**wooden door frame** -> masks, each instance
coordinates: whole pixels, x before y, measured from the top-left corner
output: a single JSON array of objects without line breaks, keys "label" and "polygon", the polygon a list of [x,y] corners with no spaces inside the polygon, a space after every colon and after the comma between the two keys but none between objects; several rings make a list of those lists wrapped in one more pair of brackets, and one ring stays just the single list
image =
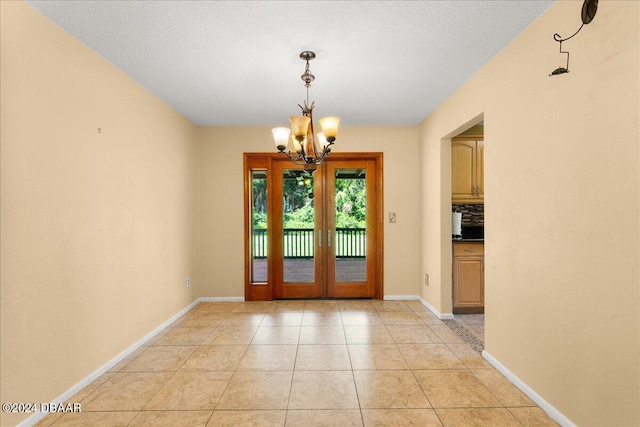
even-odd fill
[{"label": "wooden door frame", "polygon": [[[267,171],[267,194],[273,194],[273,179],[269,178],[273,168],[273,162],[287,158],[279,153],[243,153],[244,208],[244,236],[245,292],[244,297],[246,301],[264,301],[273,299],[274,287],[273,267],[267,269],[267,282],[252,283],[251,278],[251,225],[252,199],[251,194],[252,186],[251,171],[255,169],[262,169]],[[373,299],[383,299],[384,293],[384,217],[383,182],[383,152],[353,152],[351,153],[331,153],[326,161],[339,160],[370,160],[374,161],[376,176],[376,186],[375,195],[377,199],[375,226],[376,236],[375,244],[377,249],[374,256],[375,272],[373,272],[375,282]],[[267,216],[267,241],[272,241],[273,220],[271,215]],[[268,251],[267,258],[268,266],[272,266],[274,261],[272,251]]]}]

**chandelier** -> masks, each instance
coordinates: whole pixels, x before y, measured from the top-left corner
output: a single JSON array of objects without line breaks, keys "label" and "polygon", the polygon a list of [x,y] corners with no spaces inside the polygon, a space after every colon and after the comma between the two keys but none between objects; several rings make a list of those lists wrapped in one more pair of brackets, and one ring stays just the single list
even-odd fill
[{"label": "chandelier", "polygon": [[340,119],[336,117],[325,117],[319,120],[322,131],[314,136],[313,120],[312,113],[316,103],[309,103],[309,89],[315,77],[309,70],[309,61],[317,57],[313,51],[304,51],[300,53],[300,58],[306,62],[305,72],[300,77],[304,81],[307,93],[307,98],[303,106],[298,104],[302,111],[302,115],[290,117],[291,129],[284,127],[278,127],[272,129],[275,144],[278,152],[285,154],[293,163],[305,166],[305,170],[313,172],[317,167],[330,152],[336,138]]}]

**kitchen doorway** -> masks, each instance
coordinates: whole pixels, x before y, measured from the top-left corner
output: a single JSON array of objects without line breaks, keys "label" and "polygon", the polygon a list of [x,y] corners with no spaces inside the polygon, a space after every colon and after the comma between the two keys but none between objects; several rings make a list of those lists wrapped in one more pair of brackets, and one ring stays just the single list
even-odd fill
[{"label": "kitchen doorway", "polygon": [[485,143],[483,114],[442,138],[443,150],[449,151],[449,155],[443,157],[448,164],[442,164],[443,170],[450,175],[450,181],[443,179],[448,188],[443,187],[443,191],[448,191],[451,197],[451,209],[448,210],[451,216],[451,233],[449,250],[443,253],[443,268],[451,279],[451,285],[442,289],[448,304],[443,305],[444,322],[468,344],[478,352],[484,351],[485,323],[485,275],[485,223],[484,219],[485,189]]}]

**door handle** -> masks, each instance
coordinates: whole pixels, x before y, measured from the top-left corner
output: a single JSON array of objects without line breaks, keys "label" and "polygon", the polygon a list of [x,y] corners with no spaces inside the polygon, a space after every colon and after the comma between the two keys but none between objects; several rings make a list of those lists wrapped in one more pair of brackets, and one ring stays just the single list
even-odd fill
[{"label": "door handle", "polygon": [[319,230],[318,233],[318,246],[321,247],[322,247],[322,230]]},{"label": "door handle", "polygon": [[331,247],[331,230],[327,230],[327,246],[330,247]]}]

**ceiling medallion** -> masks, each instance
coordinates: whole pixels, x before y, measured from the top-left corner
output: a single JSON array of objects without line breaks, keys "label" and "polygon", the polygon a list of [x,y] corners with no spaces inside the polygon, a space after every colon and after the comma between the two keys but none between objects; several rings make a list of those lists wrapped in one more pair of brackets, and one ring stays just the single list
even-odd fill
[{"label": "ceiling medallion", "polygon": [[304,165],[304,169],[311,172],[315,171],[317,167],[330,152],[336,138],[340,119],[336,117],[325,117],[319,120],[322,130],[314,137],[312,112],[315,106],[315,102],[309,103],[309,90],[311,83],[315,78],[309,69],[309,62],[317,56],[311,51],[304,51],[300,53],[300,58],[306,62],[305,71],[301,76],[306,88],[307,96],[304,106],[298,105],[302,111],[302,115],[290,117],[291,129],[284,127],[273,128],[272,132],[277,151],[286,155],[296,165]]}]

